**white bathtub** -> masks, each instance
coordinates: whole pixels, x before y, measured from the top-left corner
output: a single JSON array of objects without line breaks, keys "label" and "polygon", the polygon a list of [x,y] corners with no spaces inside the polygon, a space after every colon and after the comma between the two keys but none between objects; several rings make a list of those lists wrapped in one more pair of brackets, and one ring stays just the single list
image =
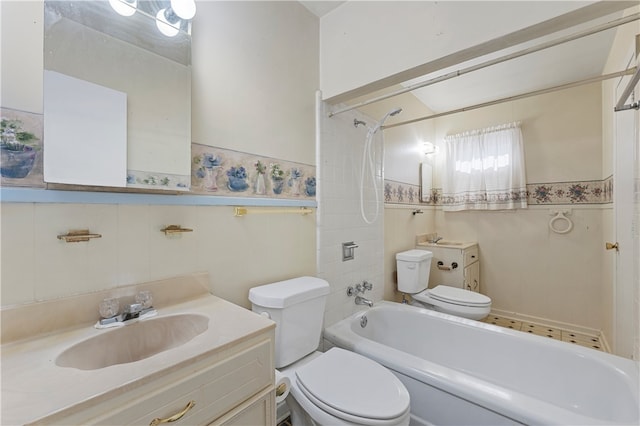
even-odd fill
[{"label": "white bathtub", "polygon": [[[335,345],[361,354],[377,361],[393,371],[410,391],[412,424],[460,425],[535,424],[589,425],[636,425],[640,424],[639,370],[636,362],[580,346],[418,308],[389,302],[378,302],[375,306],[325,329],[324,337]],[[361,328],[361,320],[366,315],[367,325]]]}]

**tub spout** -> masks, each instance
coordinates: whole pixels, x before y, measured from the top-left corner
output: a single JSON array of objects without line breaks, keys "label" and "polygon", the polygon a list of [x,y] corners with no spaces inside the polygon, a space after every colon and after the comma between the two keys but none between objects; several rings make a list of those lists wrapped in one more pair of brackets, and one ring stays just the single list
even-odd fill
[{"label": "tub spout", "polygon": [[355,300],[355,304],[358,305],[366,305],[370,307],[374,306],[372,301],[361,296],[356,296]]}]

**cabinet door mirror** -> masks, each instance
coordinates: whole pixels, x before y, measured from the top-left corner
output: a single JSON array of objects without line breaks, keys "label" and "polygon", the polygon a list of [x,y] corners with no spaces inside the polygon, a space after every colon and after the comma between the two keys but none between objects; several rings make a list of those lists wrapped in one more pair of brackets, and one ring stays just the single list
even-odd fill
[{"label": "cabinet door mirror", "polygon": [[[124,135],[116,126],[123,124],[118,120],[108,119],[90,97],[74,99],[73,103],[84,102],[68,110],[77,112],[64,117],[63,109],[57,108],[58,116],[48,116],[46,106],[61,100],[49,98],[65,91],[49,86],[62,79],[45,78],[45,173],[56,168],[75,168],[74,164],[87,163],[93,158],[113,162],[113,169],[126,170],[125,175],[120,177],[122,185],[147,188],[154,185],[168,189],[187,189],[190,175],[191,41],[188,27],[179,30],[175,36],[169,37],[159,32],[155,17],[160,9],[168,6],[169,1],[137,1],[137,9],[130,17],[117,14],[109,1],[67,1],[44,0],[44,70],[80,83],[92,84],[99,93],[119,93],[126,98],[125,111],[117,110],[111,116],[125,117],[124,142],[114,135]],[[83,110],[95,119],[100,120],[101,133],[110,132],[114,136],[99,142],[89,155],[82,145],[98,139],[96,127],[83,124],[84,116],[76,113]],[[79,166],[74,180],[63,183],[95,184],[101,180],[87,174],[98,174],[99,168],[93,166],[83,171]],[[48,158],[74,158],[61,166],[47,162]],[[66,120],[60,131],[49,134],[48,130],[53,120],[58,124]],[[144,176],[153,176],[155,180],[145,180]],[[49,156],[49,151],[64,154]],[[107,150],[104,154],[97,150],[101,148]],[[108,182],[107,186],[118,186]]]}]

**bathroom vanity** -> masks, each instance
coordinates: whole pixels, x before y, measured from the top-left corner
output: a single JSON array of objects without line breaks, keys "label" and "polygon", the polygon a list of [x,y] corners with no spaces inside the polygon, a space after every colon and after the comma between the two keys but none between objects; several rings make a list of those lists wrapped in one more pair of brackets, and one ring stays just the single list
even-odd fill
[{"label": "bathroom vanity", "polygon": [[[113,289],[108,296],[125,297],[141,289],[153,291],[157,317],[111,329],[94,329],[98,303],[104,295],[89,295],[2,310],[2,424],[158,424],[171,421],[177,424],[248,424],[275,425],[274,322],[210,294],[203,283],[209,280],[200,276],[149,283],[141,287]],[[98,343],[94,357],[67,355],[92,346],[94,341]],[[118,354],[125,345],[128,359],[105,357],[101,352]],[[71,324],[73,315],[87,319],[83,311],[93,316],[91,322]],[[75,307],[81,311],[56,315]],[[61,353],[67,354],[65,361],[61,362]],[[15,327],[21,320],[25,328]],[[49,315],[49,321],[41,320]]]},{"label": "bathroom vanity", "polygon": [[416,237],[416,248],[431,251],[433,255],[430,272],[429,289],[441,284],[456,287],[476,292],[480,292],[480,269],[478,244],[475,242],[465,242],[441,240],[436,243],[430,243],[425,235],[420,235]]}]

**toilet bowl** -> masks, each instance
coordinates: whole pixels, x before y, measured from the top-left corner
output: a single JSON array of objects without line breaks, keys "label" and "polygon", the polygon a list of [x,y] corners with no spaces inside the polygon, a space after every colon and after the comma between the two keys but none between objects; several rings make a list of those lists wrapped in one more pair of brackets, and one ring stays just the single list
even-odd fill
[{"label": "toilet bowl", "polygon": [[418,302],[417,306],[426,305],[427,308],[432,307],[433,310],[457,316],[475,320],[480,320],[486,317],[491,311],[491,299],[488,297],[479,293],[443,285],[439,285],[431,289],[427,289],[419,293],[410,295],[414,301]]},{"label": "toilet bowl", "polygon": [[398,283],[398,290],[412,297],[413,305],[473,320],[480,320],[486,317],[491,311],[491,298],[476,292],[446,285],[438,285],[431,289],[427,288],[430,272],[430,267],[433,256],[432,252],[424,250],[413,249],[408,251],[397,253],[396,256]]},{"label": "toilet bowl", "polygon": [[312,277],[301,277],[250,289],[249,296],[253,311],[270,318],[276,322],[275,342],[275,366],[291,383],[289,396],[285,400],[291,412],[292,422],[295,426],[312,425],[344,425],[349,426],[362,425],[381,426],[410,425],[410,401],[408,391],[396,376],[380,364],[359,354],[335,347],[323,353],[317,351],[322,329],[325,302],[330,288],[326,281]]},{"label": "toilet bowl", "polygon": [[408,425],[410,420],[409,394],[405,387],[390,371],[373,361],[355,353],[334,347],[325,353],[315,352],[288,367],[278,370],[291,380],[290,393],[286,401],[291,413],[292,425],[360,425],[383,426]]}]

